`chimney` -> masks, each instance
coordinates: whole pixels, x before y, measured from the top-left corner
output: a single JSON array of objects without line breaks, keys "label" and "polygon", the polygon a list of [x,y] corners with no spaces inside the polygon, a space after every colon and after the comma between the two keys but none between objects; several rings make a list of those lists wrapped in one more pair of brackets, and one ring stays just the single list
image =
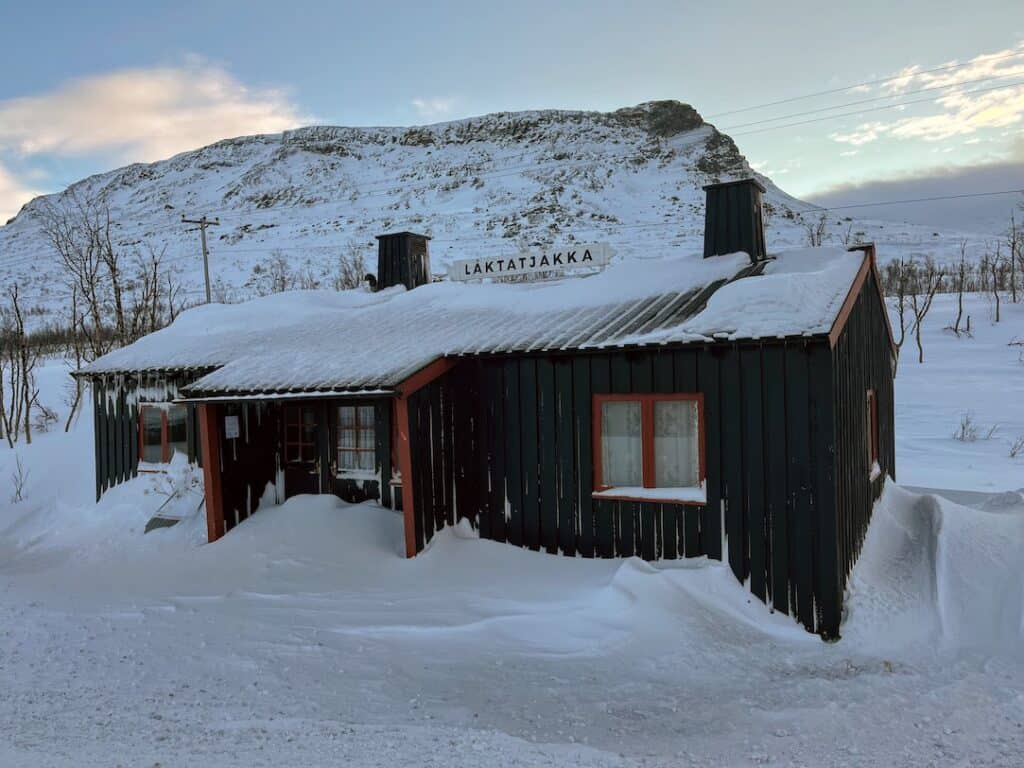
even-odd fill
[{"label": "chimney", "polygon": [[739,180],[708,185],[704,187],[706,194],[706,215],[704,237],[704,258],[743,251],[749,254],[751,261],[755,263],[766,258],[765,242],[762,215],[762,194],[766,189],[754,178]]},{"label": "chimney", "polygon": [[430,237],[410,232],[399,232],[378,236],[378,266],[376,278],[376,290],[402,284],[409,290],[431,282],[431,276],[428,245]]}]

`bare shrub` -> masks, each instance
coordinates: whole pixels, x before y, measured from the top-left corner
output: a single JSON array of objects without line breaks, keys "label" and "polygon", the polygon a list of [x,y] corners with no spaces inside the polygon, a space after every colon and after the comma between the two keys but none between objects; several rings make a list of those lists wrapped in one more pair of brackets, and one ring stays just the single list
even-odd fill
[{"label": "bare shrub", "polygon": [[806,244],[811,247],[818,247],[822,246],[826,238],[827,228],[826,212],[822,212],[817,218],[810,218],[805,216],[801,216],[801,223],[804,229]]},{"label": "bare shrub", "polygon": [[30,473],[25,469],[20,455],[16,455],[16,467],[10,478],[11,482],[12,494],[10,498],[11,503],[19,503],[24,500],[24,492]]},{"label": "bare shrub", "polygon": [[275,249],[265,258],[254,266],[251,275],[245,285],[261,296],[265,296],[291,290],[295,281],[295,276],[291,268],[288,257],[281,251]]},{"label": "bare shrub", "polygon": [[974,442],[978,439],[979,429],[978,425],[974,422],[973,415],[969,412],[964,412],[961,416],[960,421],[953,434],[953,439],[963,442]]},{"label": "bare shrub", "polygon": [[33,419],[33,428],[36,433],[47,433],[58,420],[58,415],[54,410],[42,404],[37,402]]},{"label": "bare shrub", "polygon": [[363,284],[367,272],[363,248],[356,241],[350,241],[344,250],[338,254],[334,267],[334,272],[332,278],[333,287],[337,290],[345,290],[358,287]]},{"label": "bare shrub", "polygon": [[1024,435],[1021,435],[1014,439],[1011,443],[1009,451],[1009,458],[1016,458],[1019,456],[1024,455]]}]

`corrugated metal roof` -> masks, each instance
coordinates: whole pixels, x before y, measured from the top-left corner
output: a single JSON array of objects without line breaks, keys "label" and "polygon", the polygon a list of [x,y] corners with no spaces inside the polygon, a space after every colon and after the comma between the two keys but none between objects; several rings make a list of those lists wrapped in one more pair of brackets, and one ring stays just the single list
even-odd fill
[{"label": "corrugated metal roof", "polygon": [[[114,352],[85,369],[89,375],[147,369],[215,368],[185,389],[190,396],[205,397],[241,393],[372,390],[389,389],[438,357],[587,349],[707,341],[724,333],[734,338],[827,332],[862,259],[837,249],[819,249],[815,257],[751,265],[743,254],[712,258],[665,259],[609,267],[602,275],[543,284],[485,285],[437,283],[406,292],[299,292],[268,297],[240,305],[202,307],[184,314],[174,325]],[[745,303],[765,318],[760,327],[745,315]]]}]

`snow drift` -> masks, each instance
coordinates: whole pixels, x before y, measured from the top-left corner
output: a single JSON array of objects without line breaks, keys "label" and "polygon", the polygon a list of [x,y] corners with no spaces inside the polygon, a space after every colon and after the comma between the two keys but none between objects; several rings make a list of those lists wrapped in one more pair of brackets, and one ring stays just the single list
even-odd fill
[{"label": "snow drift", "polygon": [[932,648],[939,650],[978,649],[990,652],[1024,655],[1024,574],[1019,557],[1024,548],[1024,493],[1012,492],[992,497],[982,510],[961,506],[934,495],[917,495],[889,483],[875,510],[862,553],[852,576],[843,633],[847,641],[869,649]]}]

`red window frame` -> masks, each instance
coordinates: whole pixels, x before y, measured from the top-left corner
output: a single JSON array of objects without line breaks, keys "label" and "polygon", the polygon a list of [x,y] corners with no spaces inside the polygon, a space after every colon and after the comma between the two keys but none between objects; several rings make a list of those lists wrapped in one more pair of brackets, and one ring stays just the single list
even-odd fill
[{"label": "red window frame", "polygon": [[[171,458],[167,404],[162,405],[152,404],[140,404],[139,408],[138,429],[138,463],[144,462],[144,449],[145,411],[150,410],[159,410],[161,418],[161,458],[159,463],[168,464]],[[186,417],[186,435],[188,435],[187,416]],[[184,407],[171,404],[170,407]]]},{"label": "red window frame", "polygon": [[[293,405],[287,405],[284,409],[284,455],[286,464],[301,463],[312,463],[317,455],[317,447],[315,439],[310,441],[303,440],[304,432],[304,413],[311,406]],[[292,425],[297,428],[298,440],[289,440],[289,429]],[[305,448],[312,448],[311,453],[314,459],[306,461],[303,457]],[[297,458],[291,458],[293,448],[297,449]],[[297,423],[293,421],[293,417],[297,417]]]},{"label": "red window frame", "polygon": [[[654,403],[661,401],[693,401],[697,403],[698,423],[698,483],[703,484],[706,478],[704,393],[672,393],[670,394],[594,394],[593,399],[592,428],[593,440],[593,456],[594,490],[598,492],[613,490],[615,486],[604,485],[602,475],[602,446],[601,417],[602,405],[607,402],[639,402],[641,409],[641,429],[642,479],[644,488],[657,488],[655,483],[654,426]],[[605,498],[618,498],[630,500],[627,496],[609,496]]]},{"label": "red window frame", "polygon": [[866,428],[867,452],[869,470],[874,463],[879,461],[879,437],[878,408],[877,395],[875,389],[868,389],[866,393],[866,417],[868,421]]},{"label": "red window frame", "polygon": [[[359,464],[358,453],[370,453],[374,464],[376,463],[376,410],[372,404],[364,403],[345,403],[335,407],[334,416],[336,421],[335,456],[336,461],[339,453],[357,453],[357,464]],[[352,425],[344,428],[355,430],[355,447],[343,447],[339,444],[341,428],[340,412],[341,408],[353,408],[353,418]],[[360,411],[363,407],[373,409],[373,420],[371,425],[364,425],[360,420]],[[374,429],[374,441],[368,448],[361,444],[363,430]],[[339,463],[335,474],[366,472],[370,470],[354,468],[343,469]]]}]

